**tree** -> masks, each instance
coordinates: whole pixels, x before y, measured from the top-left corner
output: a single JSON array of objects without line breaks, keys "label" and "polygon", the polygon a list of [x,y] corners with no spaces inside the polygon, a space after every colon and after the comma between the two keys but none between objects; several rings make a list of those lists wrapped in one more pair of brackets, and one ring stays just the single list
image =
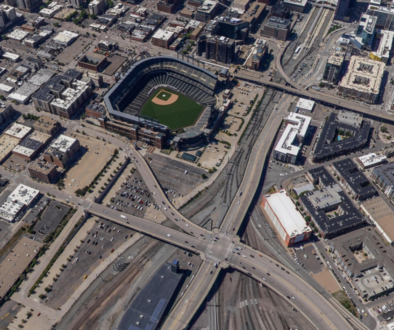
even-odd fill
[{"label": "tree", "polygon": [[204,179],[208,178],[207,177],[207,176],[204,172],[202,175],[203,180]]},{"label": "tree", "polygon": [[55,27],[59,28],[60,26],[61,25],[57,22],[55,22],[54,25]]},{"label": "tree", "polygon": [[[91,14],[90,17],[92,19],[97,19],[97,16],[95,14]],[[87,32],[87,34],[88,34],[88,33]]]},{"label": "tree", "polygon": [[380,128],[380,131],[383,133],[387,133],[388,131],[387,127],[384,125],[383,124]]},{"label": "tree", "polygon": [[27,312],[26,313],[27,318],[30,318],[32,315],[33,314],[29,311]]},{"label": "tree", "polygon": [[108,3],[108,7],[111,8],[114,6],[114,5],[113,1],[109,0]]}]

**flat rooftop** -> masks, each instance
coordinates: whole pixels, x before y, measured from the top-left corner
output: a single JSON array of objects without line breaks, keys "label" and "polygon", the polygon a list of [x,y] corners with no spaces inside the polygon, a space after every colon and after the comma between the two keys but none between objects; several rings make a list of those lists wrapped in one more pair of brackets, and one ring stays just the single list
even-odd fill
[{"label": "flat rooftop", "polygon": [[363,297],[375,296],[390,289],[394,287],[393,278],[388,271],[383,268],[383,272],[376,268],[372,269],[366,270],[362,273],[362,277],[358,278],[358,281],[354,281],[354,284],[358,289],[361,293],[362,298]]},{"label": "flat rooftop", "polygon": [[29,127],[18,123],[14,123],[11,127],[4,132],[4,134],[20,139],[22,139],[28,134],[29,134],[32,129]]},{"label": "flat rooftop", "polygon": [[64,153],[68,151],[77,141],[77,140],[68,136],[62,134],[55,140],[54,140],[50,146],[50,147],[58,150]]},{"label": "flat rooftop", "polygon": [[32,240],[26,237],[22,237],[0,264],[0,298],[2,299],[18,279],[25,270],[27,266],[31,263],[33,259],[44,244]]},{"label": "flat rooftop", "polygon": [[376,194],[377,192],[373,185],[369,181],[365,175],[359,170],[354,162],[351,159],[347,158],[342,160],[338,161],[332,163],[332,165],[339,174],[339,175],[343,177],[346,182],[356,194],[361,195],[365,195]]},{"label": "flat rooftop", "polygon": [[265,196],[268,203],[283,227],[287,233],[289,237],[294,237],[304,233],[312,230],[306,225],[306,221],[298,211],[296,207],[292,201],[287,195],[285,189],[278,192],[270,195]]},{"label": "flat rooftop", "polygon": [[385,63],[362,57],[355,56],[351,56],[347,71],[339,83],[339,86],[342,87],[356,90],[362,93],[373,94],[377,94],[380,92],[381,84],[383,77],[385,69]]},{"label": "flat rooftop", "polygon": [[296,107],[304,109],[308,111],[313,111],[314,105],[315,105],[315,101],[310,100],[302,98],[301,97],[297,103]]},{"label": "flat rooftop", "polygon": [[344,60],[345,56],[345,52],[340,52],[336,51],[338,52],[333,53],[328,59],[327,63],[337,66],[341,66]]},{"label": "flat rooftop", "polygon": [[362,123],[363,119],[363,115],[358,113],[344,110],[340,110],[337,117],[339,122],[349,125],[353,126],[357,126],[360,127]]},{"label": "flat rooftop", "polygon": [[20,142],[20,139],[8,135],[2,134],[4,135],[0,136],[0,162],[2,162]]},{"label": "flat rooftop", "polygon": [[305,7],[306,3],[307,5],[308,0],[283,0],[283,3],[286,4],[296,5],[298,6]]},{"label": "flat rooftop", "polygon": [[174,34],[174,32],[169,31],[161,29],[159,29],[153,34],[152,38],[157,39],[164,40],[168,40],[172,38]]},{"label": "flat rooftop", "polygon": [[394,241],[394,225],[393,227],[394,219],[394,212],[386,202],[379,196],[365,201],[361,205],[361,207],[380,228],[387,236],[386,240],[390,243]]},{"label": "flat rooftop", "polygon": [[303,142],[300,142],[305,136],[308,130],[311,121],[311,117],[302,115],[295,113],[291,112],[285,119],[287,125],[280,138],[276,147],[275,146],[275,151],[285,154],[290,154],[296,156],[299,152]]},{"label": "flat rooftop", "polygon": [[387,157],[384,155],[378,155],[375,153],[369,153],[371,154],[364,155],[360,157],[358,157],[358,161],[362,164],[364,168],[376,165],[386,161]]},{"label": "flat rooftop", "polygon": [[183,274],[172,272],[170,263],[167,263],[162,265],[145,286],[140,291],[136,298],[131,303],[123,317],[118,327],[118,330],[156,330],[181,280]]}]

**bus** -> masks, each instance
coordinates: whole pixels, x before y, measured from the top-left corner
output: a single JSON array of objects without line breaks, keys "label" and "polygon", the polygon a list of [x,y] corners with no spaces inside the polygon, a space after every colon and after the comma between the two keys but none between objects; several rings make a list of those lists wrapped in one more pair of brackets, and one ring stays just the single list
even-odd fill
[{"label": "bus", "polygon": [[296,54],[299,53],[299,52],[301,48],[301,46],[298,46],[295,52]]}]

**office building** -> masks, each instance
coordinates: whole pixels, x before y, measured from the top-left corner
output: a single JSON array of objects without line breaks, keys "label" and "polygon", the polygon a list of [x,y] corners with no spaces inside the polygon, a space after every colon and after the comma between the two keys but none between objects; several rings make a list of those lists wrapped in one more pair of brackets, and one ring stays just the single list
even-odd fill
[{"label": "office building", "polygon": [[[339,116],[332,112],[329,117],[325,122],[319,138],[313,150],[313,161],[315,162],[320,161],[329,157],[334,157],[361,149],[368,143],[370,134],[370,128],[371,126],[369,121],[363,121],[361,115],[353,115],[354,113],[344,112],[340,112]],[[346,113],[352,114],[348,116]]]},{"label": "office building", "polygon": [[77,155],[80,149],[80,145],[78,140],[65,135],[61,135],[55,140],[54,140],[50,146],[45,152],[43,156],[46,161],[62,168],[67,167],[72,159]]},{"label": "office building", "polygon": [[82,73],[76,70],[70,69],[65,72],[65,73],[54,76],[44,85],[40,91],[33,95],[33,102],[36,107],[42,110],[67,118],[71,118],[74,113],[78,110],[91,95],[92,91],[90,82],[81,81]]},{"label": "office building", "polygon": [[168,31],[161,29],[159,29],[153,34],[152,39],[152,44],[156,46],[168,49],[170,45],[173,41],[175,37],[176,34],[173,32]]},{"label": "office building", "polygon": [[369,54],[370,58],[374,60],[383,62],[387,64],[389,61],[392,50],[393,39],[394,37],[394,31],[382,30],[377,34],[380,38],[379,46],[377,50]]},{"label": "office building", "polygon": [[24,138],[12,151],[12,153],[19,156],[19,157],[29,161],[33,160],[43,147],[44,143],[28,136],[28,137]]},{"label": "office building", "polygon": [[366,14],[362,14],[359,25],[357,29],[356,36],[357,41],[359,42],[360,46],[359,48],[371,48],[375,35],[375,31],[376,27],[377,17]]},{"label": "office building", "polygon": [[320,234],[326,238],[331,238],[359,228],[365,225],[365,218],[354,205],[352,201],[336,182],[327,170],[322,166],[317,168],[309,170],[306,175],[312,184],[318,186],[319,190],[307,192],[299,198],[299,201],[308,215],[314,223]]},{"label": "office building", "polygon": [[197,44],[197,53],[199,56],[203,56],[207,59],[213,59],[220,62],[228,64],[232,63],[235,59],[235,41],[224,37],[208,37],[204,35],[199,37]]},{"label": "office building", "polygon": [[345,61],[344,62],[345,56],[345,52],[336,51],[336,52],[331,55],[330,56],[327,61],[324,71],[323,76],[323,81],[329,84],[333,84],[336,85],[341,77],[341,73],[342,74]]},{"label": "office building", "polygon": [[21,140],[27,136],[30,133],[32,129],[30,127],[14,122],[4,133],[4,134],[18,139]]},{"label": "office building", "polygon": [[273,157],[274,158],[282,162],[294,164],[297,162],[304,140],[308,133],[309,126],[311,121],[311,117],[301,115],[297,113],[291,112],[285,119],[286,128],[284,130],[274,150]]},{"label": "office building", "polygon": [[236,40],[241,40],[246,41],[249,35],[249,27],[250,23],[237,18],[222,17],[217,18],[219,31],[218,29],[217,34],[222,36]]},{"label": "office building", "polygon": [[83,1],[81,0],[68,0],[68,1],[73,7],[78,9],[80,7],[83,5]]},{"label": "office building", "polygon": [[308,1],[309,0],[283,0],[283,5],[291,11],[299,12],[302,13],[305,11]]},{"label": "office building", "polygon": [[11,6],[11,7],[15,7],[23,11],[30,12],[34,11],[37,8],[42,4],[42,1],[40,0],[5,0],[5,4]]},{"label": "office building", "polygon": [[288,19],[272,16],[270,16],[266,23],[260,31],[260,34],[263,36],[272,37],[278,40],[282,40],[283,41],[287,40],[289,34],[291,30],[291,21]]},{"label": "office building", "polygon": [[96,15],[96,16],[102,13],[105,9],[107,4],[106,5],[106,0],[94,0],[90,2],[88,6],[90,15]]},{"label": "office building", "polygon": [[231,5],[234,8],[240,9],[240,10],[244,11],[248,10],[250,2],[250,0],[234,0]]},{"label": "office building", "polygon": [[283,5],[283,2],[279,2],[279,3],[271,7],[271,12],[270,10],[269,16],[272,16],[282,18],[289,18],[290,14],[290,10]]},{"label": "office building", "polygon": [[256,26],[262,19],[264,15],[266,5],[257,2],[253,2],[250,6],[248,10],[243,13],[240,17],[240,19],[249,23],[251,29],[257,28],[256,27]]},{"label": "office building", "polygon": [[199,21],[207,23],[208,22],[212,20],[215,16],[219,8],[217,1],[205,0],[201,6],[197,8],[197,11],[195,15],[195,19]]},{"label": "office building", "polygon": [[53,38],[53,40],[54,42],[59,44],[64,47],[66,47],[72,44],[79,36],[79,35],[80,34],[69,31],[61,31],[57,36]]},{"label": "office building", "polygon": [[281,238],[288,247],[298,243],[309,240],[312,232],[311,228],[306,224],[305,220],[299,212],[293,202],[287,195],[285,189],[270,195],[268,194],[264,195],[261,204],[275,228]]},{"label": "office building", "polygon": [[60,130],[61,126],[61,125],[57,120],[53,119],[52,118],[45,115],[44,115],[34,122],[33,127],[34,130],[48,135],[53,136]]},{"label": "office building", "polygon": [[35,162],[30,165],[28,169],[30,176],[36,179],[49,184],[56,182],[59,176],[56,165],[55,165],[44,160],[37,159]]},{"label": "office building", "polygon": [[339,178],[339,180],[355,200],[364,200],[372,197],[378,195],[376,190],[363,173],[363,172],[358,169],[356,165],[351,159],[347,158],[342,160],[334,162],[330,165],[332,169]]}]

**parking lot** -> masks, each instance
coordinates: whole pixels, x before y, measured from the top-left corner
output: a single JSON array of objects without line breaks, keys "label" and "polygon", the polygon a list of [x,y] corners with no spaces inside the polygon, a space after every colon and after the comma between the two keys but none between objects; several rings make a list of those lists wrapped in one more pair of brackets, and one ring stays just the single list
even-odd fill
[{"label": "parking lot", "polygon": [[53,287],[51,292],[47,293],[48,302],[54,309],[59,308],[66,302],[69,297],[80,285],[84,280],[85,275],[89,275],[95,270],[102,260],[106,258],[115,250],[133,236],[134,231],[103,219],[98,219],[91,230],[87,232],[85,239],[81,240],[79,247],[75,253],[68,259],[69,261],[63,271],[59,270],[53,270],[61,276],[54,282]]},{"label": "parking lot", "polygon": [[299,247],[295,247],[295,252],[292,253],[292,256],[296,262],[300,265],[304,267],[310,272],[314,273],[315,274],[320,273],[323,269],[324,265],[320,255],[317,253],[312,245],[302,246],[302,245]]},{"label": "parking lot", "polygon": [[172,199],[186,195],[192,191],[206,180],[202,178],[202,174],[210,175],[206,171],[184,163],[155,154],[150,154],[145,156],[153,172],[170,199]]},{"label": "parking lot", "polygon": [[49,205],[42,215],[40,220],[36,224],[34,227],[34,231],[36,231],[36,237],[39,239],[44,240],[49,234],[55,230],[61,221],[71,208],[68,206],[56,201],[51,201]]},{"label": "parking lot", "polygon": [[119,189],[111,199],[106,205],[111,208],[134,216],[143,217],[148,210],[149,209],[154,210],[158,210],[158,206],[155,206],[155,202],[153,196],[148,189],[140,174],[136,169],[132,174],[127,175],[126,181],[123,181]]}]

